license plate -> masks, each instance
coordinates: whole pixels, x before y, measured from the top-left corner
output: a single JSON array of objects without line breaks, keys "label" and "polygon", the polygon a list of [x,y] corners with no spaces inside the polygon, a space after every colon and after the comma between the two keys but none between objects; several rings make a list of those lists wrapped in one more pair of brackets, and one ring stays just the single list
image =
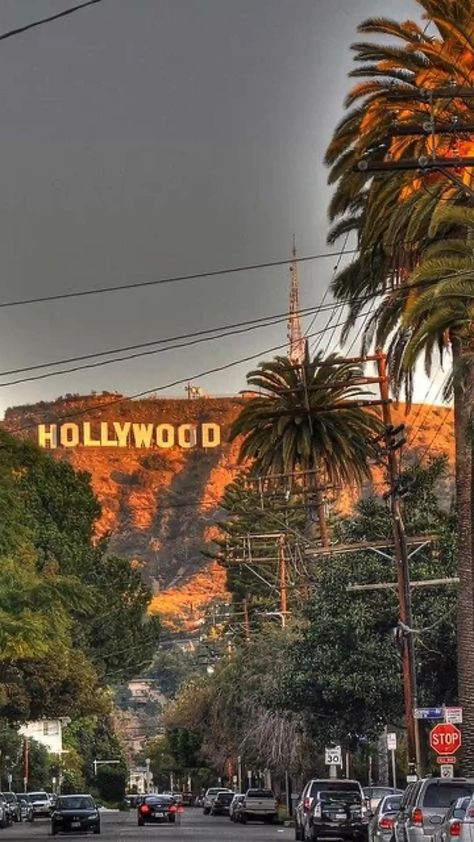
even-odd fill
[{"label": "license plate", "polygon": [[81,822],[79,821],[74,821],[72,822],[71,823],[71,827],[76,829],[81,827]]},{"label": "license plate", "polygon": [[155,816],[159,818],[164,818],[164,813],[162,812],[157,812],[156,811]]},{"label": "license plate", "polygon": [[335,818],[338,820],[342,820],[346,819],[346,814],[344,813],[336,813],[336,814]]}]

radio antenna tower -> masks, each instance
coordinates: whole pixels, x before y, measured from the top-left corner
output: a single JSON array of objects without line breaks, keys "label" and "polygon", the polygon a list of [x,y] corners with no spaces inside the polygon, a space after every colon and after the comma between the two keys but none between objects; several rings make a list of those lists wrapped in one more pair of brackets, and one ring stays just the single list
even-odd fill
[{"label": "radio antenna tower", "polygon": [[293,235],[293,245],[292,252],[293,260],[290,266],[290,284],[289,307],[288,332],[289,348],[288,355],[292,365],[302,365],[305,355],[305,342],[302,332],[300,314],[300,299],[298,270],[295,235]]}]

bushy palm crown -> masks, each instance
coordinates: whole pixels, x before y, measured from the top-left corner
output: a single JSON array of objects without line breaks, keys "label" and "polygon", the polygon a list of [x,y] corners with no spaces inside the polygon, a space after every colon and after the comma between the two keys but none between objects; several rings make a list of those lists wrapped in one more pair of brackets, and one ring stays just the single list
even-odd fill
[{"label": "bushy palm crown", "polygon": [[353,170],[362,157],[370,163],[386,159],[415,158],[435,152],[440,157],[474,154],[474,139],[466,137],[459,144],[450,136],[437,136],[434,151],[431,136],[395,136],[392,127],[414,124],[421,127],[433,115],[438,123],[448,124],[455,117],[473,123],[473,101],[453,96],[443,100],[423,101],[412,98],[419,90],[449,85],[472,86],[474,79],[474,17],[472,0],[417,0],[429,24],[423,27],[411,21],[402,23],[382,18],[369,19],[358,28],[363,33],[387,36],[397,39],[396,45],[362,42],[354,45],[355,59],[360,65],[350,75],[364,79],[347,95],[346,104],[350,111],[337,128],[327,151],[326,160],[331,169],[329,179],[336,187],[329,210],[333,226],[329,240],[334,243],[343,233],[355,232],[360,249],[357,258],[336,277],[333,287],[336,297],[350,301],[350,313],[347,328],[352,327],[369,298],[388,291],[390,295],[368,323],[364,346],[370,344],[381,315],[394,326],[400,313],[399,300],[406,296],[399,291],[419,262],[422,245],[428,236],[434,213],[444,205],[467,204],[461,181],[470,181],[472,170],[466,169],[458,173],[460,187],[440,173],[391,173],[375,174]]},{"label": "bushy palm crown", "polygon": [[340,362],[335,354],[323,360],[320,354],[311,360],[307,351],[302,366],[294,366],[288,357],[280,356],[271,361],[262,363],[258,370],[249,373],[248,384],[261,390],[262,394],[248,400],[232,427],[231,438],[243,437],[240,452],[240,461],[251,460],[254,472],[268,477],[295,471],[316,471],[333,483],[360,482],[370,474],[370,461],[377,453],[376,439],[382,429],[378,416],[360,404],[367,396],[367,392],[358,384],[362,374],[360,367],[351,363]]}]

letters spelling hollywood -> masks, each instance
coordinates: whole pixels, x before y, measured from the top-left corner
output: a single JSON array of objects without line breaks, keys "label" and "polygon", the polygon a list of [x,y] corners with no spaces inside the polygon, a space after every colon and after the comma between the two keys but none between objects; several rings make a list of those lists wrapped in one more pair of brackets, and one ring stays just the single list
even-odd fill
[{"label": "letters spelling hollywood", "polygon": [[39,424],[38,429],[38,442],[41,447],[52,449],[59,447],[72,448],[80,446],[87,447],[158,448],[166,449],[177,447],[188,449],[198,446],[204,448],[215,448],[221,444],[221,429],[218,424],[210,422],[199,424],[188,424],[174,425],[166,423],[156,425],[152,423],[114,422],[103,421],[94,426],[92,431],[92,423],[87,421],[80,424],[71,422],[47,424]]}]

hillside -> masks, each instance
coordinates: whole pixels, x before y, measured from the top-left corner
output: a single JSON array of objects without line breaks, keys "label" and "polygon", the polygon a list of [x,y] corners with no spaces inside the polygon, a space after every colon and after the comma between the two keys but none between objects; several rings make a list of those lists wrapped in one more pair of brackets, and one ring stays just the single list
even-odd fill
[{"label": "hillside", "polygon": [[[237,473],[237,446],[228,444],[229,429],[242,404],[242,398],[202,398],[197,400],[157,399],[130,401],[122,396],[105,394],[100,396],[67,396],[54,402],[18,407],[7,411],[3,425],[15,434],[41,440],[55,458],[68,459],[75,468],[90,472],[93,486],[103,508],[97,531],[100,536],[110,534],[110,551],[126,556],[141,569],[154,590],[154,608],[167,615],[189,616],[213,596],[224,592],[225,573],[217,564],[209,563],[202,556],[202,548],[213,536],[223,490]],[[411,458],[444,452],[453,461],[452,411],[448,408],[414,405],[406,418],[404,405],[400,405],[394,412],[395,423],[406,422]],[[338,509],[347,511],[354,503],[354,492],[349,490],[337,498]],[[373,478],[377,484],[384,479],[378,470]]]}]

